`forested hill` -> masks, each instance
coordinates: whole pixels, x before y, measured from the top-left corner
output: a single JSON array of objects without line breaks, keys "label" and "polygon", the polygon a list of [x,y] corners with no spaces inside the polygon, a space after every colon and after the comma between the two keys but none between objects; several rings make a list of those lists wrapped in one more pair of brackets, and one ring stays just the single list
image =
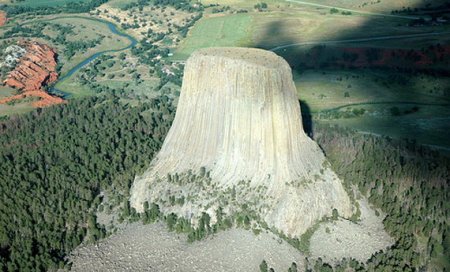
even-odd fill
[{"label": "forested hill", "polygon": [[150,162],[153,155],[159,149],[165,135],[170,126],[174,111],[168,98],[163,96],[150,102],[133,107],[121,103],[118,97],[110,96],[75,100],[66,105],[57,106],[14,117],[9,120],[0,123],[0,190],[1,194],[0,217],[0,270],[17,271],[46,270],[63,265],[64,256],[84,239],[97,240],[105,235],[104,228],[95,223],[94,212],[101,201],[100,191],[111,191],[119,198],[127,193],[136,173],[143,170]]}]

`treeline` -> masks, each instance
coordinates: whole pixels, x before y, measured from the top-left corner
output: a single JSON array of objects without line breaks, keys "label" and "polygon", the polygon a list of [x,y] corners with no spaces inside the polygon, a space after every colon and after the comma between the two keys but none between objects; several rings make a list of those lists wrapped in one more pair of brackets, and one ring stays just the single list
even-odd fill
[{"label": "treeline", "polygon": [[450,251],[450,228],[449,224],[450,210],[447,205],[450,201],[450,159],[433,150],[420,145],[410,140],[395,140],[388,138],[358,133],[354,131],[334,126],[316,125],[314,135],[337,173],[349,185],[354,185],[369,198],[370,203],[383,210],[387,215],[383,222],[386,229],[397,241],[389,250],[374,255],[365,266],[352,260],[351,263],[354,268],[362,267],[371,271],[408,271],[449,269]]},{"label": "treeline", "polygon": [[84,240],[94,241],[105,236],[105,228],[96,223],[95,212],[102,199],[100,192],[109,192],[109,195],[120,194],[126,195],[137,172],[143,171],[149,164],[153,155],[159,148],[175,114],[170,101],[167,97],[156,98],[147,103],[141,103],[134,107],[121,103],[119,97],[110,95],[79,100],[72,100],[68,105],[60,105],[18,116],[14,116],[0,123],[0,190],[2,194],[0,209],[0,271],[43,271],[64,266],[64,257]]},{"label": "treeline", "polygon": [[32,13],[36,15],[43,15],[63,13],[83,13],[88,12],[93,9],[107,2],[109,0],[91,0],[86,2],[81,1],[75,2],[69,2],[63,5],[59,6],[42,6],[34,7],[23,5],[4,5],[1,9],[5,11],[8,15],[10,17],[21,14],[26,13]]},{"label": "treeline", "polygon": [[204,9],[201,3],[200,2],[195,5],[191,5],[190,1],[182,0],[139,0],[136,2],[130,3],[125,5],[120,9],[125,10],[129,10],[135,7],[137,7],[141,10],[146,6],[152,5],[159,6],[171,6],[178,10],[182,10],[190,12],[201,11]]}]

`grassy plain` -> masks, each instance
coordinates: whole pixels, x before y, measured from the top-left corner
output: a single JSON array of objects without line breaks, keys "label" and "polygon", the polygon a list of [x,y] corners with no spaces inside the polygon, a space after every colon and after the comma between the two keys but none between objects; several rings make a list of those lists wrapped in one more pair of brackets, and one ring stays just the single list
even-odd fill
[{"label": "grassy plain", "polygon": [[[22,113],[27,112],[33,109],[32,104],[31,106],[32,101],[25,101],[27,102],[23,102],[19,103],[17,102],[13,104],[0,104],[0,117],[10,115]],[[14,95],[18,92],[17,91],[11,88],[4,86],[0,86],[0,99]]]},{"label": "grassy plain", "polygon": [[17,1],[5,0],[1,0],[0,3],[5,4],[25,6],[31,7],[52,6],[64,5],[64,4],[76,2],[87,2],[91,0],[41,0],[29,0]]},{"label": "grassy plain", "polygon": [[[364,0],[313,0],[315,1],[307,0],[303,1],[306,2],[311,2],[317,4],[329,6],[333,6],[338,8],[342,8],[358,10],[368,12],[381,13],[386,14],[390,14],[392,10],[400,10],[404,8],[409,8],[413,9],[417,7],[424,7],[428,3],[432,6],[438,6],[446,3],[449,1],[443,0],[424,1],[422,0],[374,0],[370,1]],[[295,3],[296,0],[293,0],[292,3]]]},{"label": "grassy plain", "polygon": [[[307,70],[299,74],[294,74],[294,78],[297,88],[299,97],[308,107],[316,122],[335,124],[359,130],[359,131],[398,138],[407,138],[414,139],[421,143],[434,146],[439,146],[450,150],[450,140],[446,135],[450,128],[450,100],[445,91],[450,85],[450,80],[446,78],[423,75],[407,75],[400,73],[394,73],[389,74],[382,71],[372,70]],[[338,117],[341,113],[351,112],[355,110],[364,110],[364,114],[347,117]],[[392,114],[394,109],[398,109],[399,115]],[[323,113],[329,114],[324,117]]]},{"label": "grassy plain", "polygon": [[107,2],[107,5],[113,8],[121,8],[127,5],[128,4],[137,2],[137,0],[111,0]]},{"label": "grassy plain", "polygon": [[[369,110],[384,111],[385,115],[365,115],[361,117],[355,118],[328,120],[320,120],[320,122],[353,128],[363,132],[371,133],[379,135],[384,135],[396,138],[405,138],[414,139],[420,143],[436,147],[450,154],[450,138],[447,136],[450,129],[450,110],[449,106],[420,106],[419,112],[401,116],[390,116],[389,109],[394,105],[378,105],[375,107],[364,107]],[[400,105],[396,106],[402,110],[410,108],[412,106]]]},{"label": "grassy plain", "polygon": [[[450,86],[450,79],[446,78],[435,78],[427,75],[413,76],[407,76],[401,73],[393,73],[388,74],[381,71],[373,70],[307,70],[299,74],[295,72],[294,77],[299,97],[306,102],[313,112],[317,112],[359,103],[402,102],[419,102],[425,104],[439,104],[446,103],[450,104],[450,99],[441,91]],[[398,83],[400,77],[403,83]]]},{"label": "grassy plain", "polygon": [[[318,43],[327,41],[386,36],[408,35],[413,34],[428,33],[432,30],[438,32],[450,30],[445,26],[434,26],[430,28],[411,27],[407,25],[409,20],[398,18],[391,18],[387,19],[379,16],[330,14],[328,8],[321,8],[291,4],[285,1],[267,1],[270,11],[258,12],[253,9],[253,4],[248,4],[252,1],[227,0],[219,2],[224,5],[233,5],[237,8],[247,8],[248,13],[238,14],[230,14],[208,15],[198,22],[175,52],[174,59],[185,59],[194,51],[199,48],[215,46],[249,46],[269,49],[279,46],[313,41]],[[400,46],[404,45],[403,41],[399,41]]]},{"label": "grassy plain", "polygon": [[189,33],[189,37],[181,43],[179,47],[175,52],[173,59],[187,59],[192,52],[199,48],[225,46],[251,46],[251,42],[249,38],[251,35],[250,28],[253,17],[248,14],[234,14],[236,15],[222,16],[209,16],[201,19],[196,25],[194,29]]}]

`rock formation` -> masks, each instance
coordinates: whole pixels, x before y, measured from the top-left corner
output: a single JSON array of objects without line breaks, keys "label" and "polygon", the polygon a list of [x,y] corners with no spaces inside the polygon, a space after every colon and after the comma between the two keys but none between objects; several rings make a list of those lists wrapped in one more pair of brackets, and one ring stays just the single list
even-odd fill
[{"label": "rock formation", "polygon": [[26,53],[26,49],[17,45],[14,44],[9,46],[4,50],[4,54],[5,56],[3,62],[0,63],[0,67],[6,67],[10,69],[15,68],[17,64],[20,60]]},{"label": "rock formation", "polygon": [[304,133],[299,104],[289,65],[280,57],[271,52],[257,49],[241,48],[209,48],[194,52],[186,64],[182,88],[175,119],[160,151],[145,174],[136,178],[131,191],[131,206],[143,212],[143,202],[158,203],[164,213],[172,212],[191,220],[194,224],[203,211],[208,213],[214,223],[219,206],[226,215],[238,212],[242,209],[250,210],[266,223],[290,236],[299,236],[324,216],[330,216],[334,208],[343,216],[350,216],[352,212],[350,200],[339,179],[331,169],[318,145]]},{"label": "rock formation", "polygon": [[50,47],[48,45],[40,44],[36,42],[26,42],[20,46],[26,49],[26,54],[21,59],[19,63],[14,70],[9,73],[4,83],[5,85],[26,91],[42,90],[42,87],[57,80],[58,75],[56,71],[56,52]]},{"label": "rock formation", "polygon": [[6,24],[7,20],[7,16],[6,12],[0,10],[0,27]]},{"label": "rock formation", "polygon": [[5,98],[0,100],[0,104],[4,104],[15,100],[19,100],[29,96],[38,97],[39,101],[32,102],[34,107],[43,107],[66,102],[62,98],[48,94],[43,87],[56,81],[58,77],[56,70],[57,63],[55,50],[47,45],[31,41],[21,41],[18,46],[14,45],[7,48],[7,57],[3,65],[16,66],[8,75],[4,82],[5,85],[21,90],[20,94]]}]

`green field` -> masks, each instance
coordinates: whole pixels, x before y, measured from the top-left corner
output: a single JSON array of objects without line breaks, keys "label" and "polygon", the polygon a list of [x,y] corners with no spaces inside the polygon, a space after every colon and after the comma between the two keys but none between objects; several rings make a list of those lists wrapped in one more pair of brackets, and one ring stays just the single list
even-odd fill
[{"label": "green field", "polygon": [[184,40],[177,50],[175,52],[173,59],[185,59],[196,49],[208,47],[231,46],[247,46],[251,45],[251,41],[249,40],[250,34],[250,29],[252,20],[252,16],[247,14],[235,14],[237,15],[223,16],[216,16],[206,17],[200,20],[190,32],[188,38]]},{"label": "green field", "polygon": [[63,4],[78,2],[88,2],[91,0],[28,0],[18,1],[2,0],[4,1],[0,1],[0,3],[17,5],[24,6],[33,7],[52,6],[65,5]]},{"label": "green field", "polygon": [[20,102],[8,105],[9,104],[0,104],[0,117],[24,113],[28,112],[34,109],[34,108],[31,104],[33,103],[28,101],[26,102]]},{"label": "green field", "polygon": [[[447,136],[450,126],[450,106],[420,106],[419,112],[398,117],[389,115],[389,109],[394,105],[379,105],[373,110],[387,112],[383,115],[367,115],[357,118],[347,118],[332,120],[320,120],[321,123],[335,124],[355,129],[359,131],[381,135],[389,136],[395,138],[403,138],[414,139],[420,143],[441,149],[450,154],[450,140]],[[401,110],[408,108],[412,106],[397,105]],[[371,110],[372,107],[365,107],[366,109]]]},{"label": "green field", "polygon": [[107,2],[107,5],[113,8],[120,8],[124,7],[124,6],[132,3],[136,3],[138,1],[136,0],[111,0]]},{"label": "green field", "polygon": [[[315,4],[355,10],[356,11],[390,14],[392,10],[400,10],[404,7],[408,7],[412,8],[424,6],[428,1],[432,7],[447,3],[449,1],[443,0],[427,1],[419,0],[397,0],[393,1],[387,0],[379,0],[381,1],[374,0],[370,1],[364,0],[306,0],[298,2],[305,2]],[[298,6],[307,7],[311,7],[315,9],[320,8],[320,6],[308,5],[300,3],[295,3],[296,0],[288,2],[284,0],[267,0],[263,1],[259,0],[202,0],[201,2],[206,5],[211,4],[229,5],[235,7],[251,9],[255,4],[263,2],[267,3],[271,7],[293,7]],[[125,0],[116,0],[120,2]]]},{"label": "green field", "polygon": [[[0,104],[0,117],[10,115],[23,113],[32,110],[33,108],[31,104],[32,103],[31,99],[26,100],[20,103],[16,102],[5,104]],[[11,88],[4,86],[0,86],[0,99],[14,95],[18,92],[17,91]]]},{"label": "green field", "polygon": [[[278,1],[268,2],[269,12],[258,12],[254,10],[252,5],[248,6],[249,2],[243,2],[238,0],[220,1],[224,5],[236,5],[232,7],[248,8],[248,13],[236,14],[207,15],[196,24],[187,37],[175,51],[173,59],[184,60],[194,51],[200,48],[218,46],[246,46],[270,49],[277,46],[309,42],[338,41],[359,38],[368,38],[384,36],[412,35],[424,33],[449,31],[449,27],[440,25],[424,28],[407,26],[408,20],[400,18],[386,18],[378,16],[372,16],[365,14],[352,15],[330,14],[329,9],[293,4],[286,6],[287,1]],[[405,46],[404,40],[394,40],[390,41],[391,46]],[[442,39],[442,37],[421,38],[425,44],[431,39]],[[373,41],[382,45],[387,41]],[[299,48],[291,48],[295,52]]]},{"label": "green field", "polygon": [[306,0],[303,2],[310,2],[316,4],[329,6],[333,6],[339,8],[344,8],[359,11],[379,13],[386,14],[390,14],[392,10],[400,10],[405,7],[413,9],[416,7],[424,7],[428,3],[432,6],[436,6],[444,4],[449,1],[443,0],[424,1],[422,0],[373,0],[371,1],[363,0]]},{"label": "green field", "polygon": [[[375,70],[362,71],[330,70],[306,70],[300,74],[294,73],[294,79],[300,99],[306,101],[313,112],[317,112],[347,105],[360,103],[387,102],[394,102],[398,101],[407,102],[416,102],[432,104],[450,103],[450,99],[444,95],[443,90],[449,86],[450,82],[448,78],[436,78],[424,75],[418,77],[405,75],[400,73],[387,73]],[[439,90],[434,93],[430,93],[430,90]],[[401,78],[403,83],[395,82]]]},{"label": "green field", "polygon": [[[446,149],[450,148],[450,140],[446,135],[450,128],[450,100],[445,94],[450,82],[449,78],[437,78],[425,75],[414,76],[400,73],[390,73],[374,70],[359,71],[333,70],[307,70],[299,74],[294,74],[294,79],[296,84],[299,97],[307,107],[316,122],[335,124],[355,129],[363,132],[393,137],[414,139],[423,144],[440,147]],[[363,114],[352,115],[353,110],[358,111],[364,110]]]},{"label": "green field", "polygon": [[[140,97],[139,101],[140,100],[145,97],[151,98],[156,96],[158,94],[153,91],[158,84],[159,80],[155,79],[146,79],[141,83],[137,84],[134,80],[124,78],[110,79],[105,78],[101,78],[94,81],[102,86],[107,86],[111,88],[123,90],[131,96]],[[79,98],[81,97],[95,95],[95,91],[91,89],[87,86],[83,86],[79,81],[76,74],[70,78],[60,82],[55,87],[69,94],[71,98]]]}]

